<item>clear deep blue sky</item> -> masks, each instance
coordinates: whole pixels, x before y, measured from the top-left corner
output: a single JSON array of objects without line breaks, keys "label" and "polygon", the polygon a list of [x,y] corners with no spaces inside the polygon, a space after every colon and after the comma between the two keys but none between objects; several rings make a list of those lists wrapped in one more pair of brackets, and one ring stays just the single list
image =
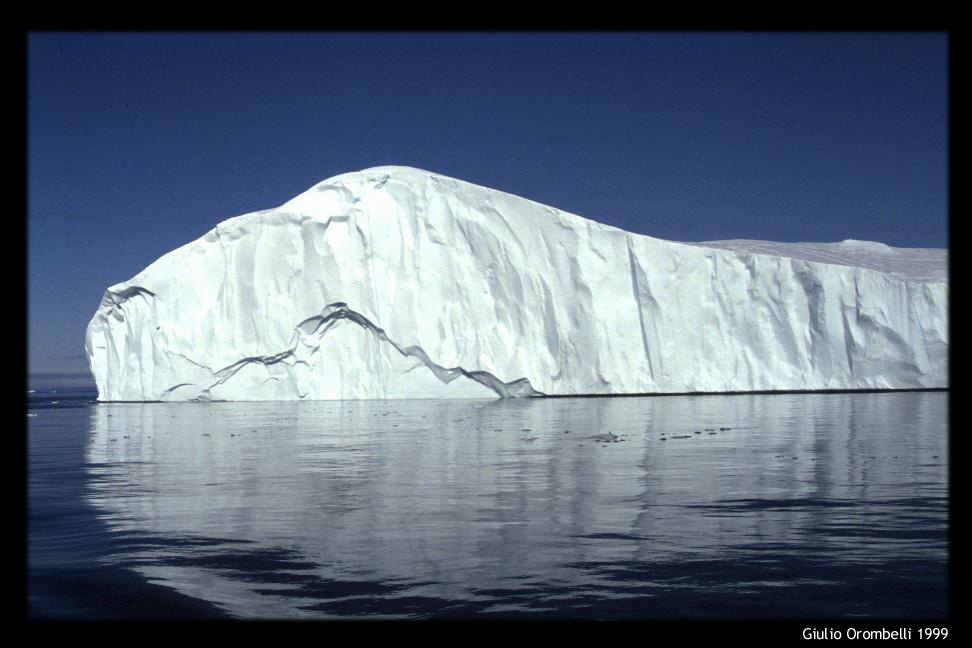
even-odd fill
[{"label": "clear deep blue sky", "polygon": [[28,37],[28,204],[29,372],[84,372],[83,333],[107,286],[130,278],[164,253],[198,237],[227,217],[277,206],[326,177],[371,166],[397,164],[418,167],[522,196],[628,230],[666,239],[689,241],[741,238],[787,241],[876,240],[902,247],[947,247],[947,34],[902,33],[393,34],[202,34],[34,33]]}]

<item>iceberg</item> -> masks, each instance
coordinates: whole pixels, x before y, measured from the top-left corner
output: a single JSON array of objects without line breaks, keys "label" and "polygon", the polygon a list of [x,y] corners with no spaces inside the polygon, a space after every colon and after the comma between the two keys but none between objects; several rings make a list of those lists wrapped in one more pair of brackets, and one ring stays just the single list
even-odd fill
[{"label": "iceberg", "polygon": [[948,282],[946,249],[896,249],[877,242],[781,243],[742,240],[682,243],[631,233],[516,196],[414,168],[384,165],[327,179],[279,207],[227,219],[200,238],[166,254],[130,280],[108,288],[86,331],[85,348],[101,401],[138,401],[455,398],[761,391],[948,388]]}]

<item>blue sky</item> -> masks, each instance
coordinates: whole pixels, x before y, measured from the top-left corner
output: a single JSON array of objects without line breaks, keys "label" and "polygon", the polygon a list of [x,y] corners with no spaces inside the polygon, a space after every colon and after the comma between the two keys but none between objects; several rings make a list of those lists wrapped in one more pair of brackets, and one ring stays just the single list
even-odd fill
[{"label": "blue sky", "polygon": [[326,177],[371,166],[397,164],[419,167],[519,195],[631,231],[667,239],[692,241],[737,238],[795,241],[875,240],[902,247],[947,247],[947,35],[930,33],[702,33],[316,33],[304,34],[34,33],[28,37],[28,355],[30,372],[85,372],[82,336],[107,286],[128,279],[163,254],[200,236],[227,217],[277,206]]}]

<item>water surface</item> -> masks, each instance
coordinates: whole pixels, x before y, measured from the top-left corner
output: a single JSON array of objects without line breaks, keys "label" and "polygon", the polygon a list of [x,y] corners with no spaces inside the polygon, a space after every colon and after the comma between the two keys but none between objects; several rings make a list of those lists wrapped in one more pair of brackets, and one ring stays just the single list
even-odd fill
[{"label": "water surface", "polygon": [[606,618],[945,617],[947,610],[947,393],[933,392],[440,401],[436,400],[242,403],[93,403],[91,393],[56,394],[29,394],[30,613],[35,616],[220,616],[270,618],[386,617],[391,618]]}]

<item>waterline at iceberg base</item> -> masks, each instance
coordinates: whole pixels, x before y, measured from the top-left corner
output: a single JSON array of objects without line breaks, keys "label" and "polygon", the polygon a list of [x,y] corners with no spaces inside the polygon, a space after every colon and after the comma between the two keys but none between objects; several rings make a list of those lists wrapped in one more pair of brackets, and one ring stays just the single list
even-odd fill
[{"label": "waterline at iceberg base", "polygon": [[280,207],[228,219],[200,238],[165,255],[133,278],[109,288],[88,327],[85,346],[102,401],[140,401],[510,397],[543,395],[948,388],[948,283],[945,250],[900,249],[865,241],[813,244],[736,241],[681,243],[630,233],[512,195],[416,169],[388,165],[326,179]]}]

